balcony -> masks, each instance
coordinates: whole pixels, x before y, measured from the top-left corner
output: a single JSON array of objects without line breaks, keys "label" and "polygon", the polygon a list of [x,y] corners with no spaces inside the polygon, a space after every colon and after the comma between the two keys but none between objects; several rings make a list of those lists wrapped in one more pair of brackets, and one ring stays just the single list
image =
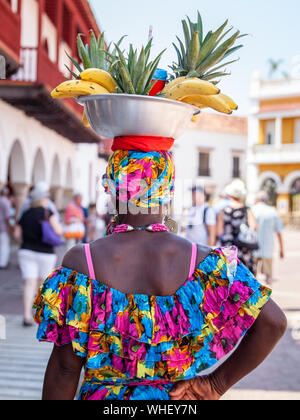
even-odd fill
[{"label": "balcony", "polygon": [[[22,48],[20,53],[21,61],[21,67],[18,72],[13,78],[13,80],[18,81],[37,83],[45,85],[50,92],[59,84],[66,80],[64,75],[58,70],[58,65],[50,60],[46,51],[42,48],[39,49],[35,48]],[[62,102],[79,116],[82,114],[82,107],[76,103],[73,99],[67,99]]]},{"label": "balcony", "polygon": [[290,144],[282,144],[277,146],[273,145],[268,145],[264,144],[262,145],[258,144],[253,146],[253,163],[261,164],[266,163],[274,163],[278,164],[293,163],[299,163],[300,159],[300,143],[294,143]]},{"label": "balcony", "polygon": [[24,112],[29,116],[35,118],[50,129],[74,142],[87,143],[98,143],[101,139],[92,129],[84,127],[81,121],[83,108],[72,99],[56,100],[51,98],[50,93],[56,86],[65,80],[65,76],[59,71],[57,64],[51,61],[48,56],[46,51],[41,48],[25,48],[20,51],[21,62],[21,66],[18,72],[9,80],[0,81],[0,98]]},{"label": "balcony", "polygon": [[21,22],[20,15],[14,12],[8,3],[4,0],[0,0],[1,17],[0,34],[0,54],[3,54],[5,57],[7,65],[7,75],[9,76],[17,71],[19,66],[20,44]]}]

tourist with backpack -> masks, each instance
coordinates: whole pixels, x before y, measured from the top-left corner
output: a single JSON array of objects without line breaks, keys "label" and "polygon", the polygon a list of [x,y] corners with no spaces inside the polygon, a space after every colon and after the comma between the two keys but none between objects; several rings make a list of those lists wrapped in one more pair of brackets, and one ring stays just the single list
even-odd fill
[{"label": "tourist with backpack", "polygon": [[258,249],[258,238],[257,233],[258,225],[251,209],[245,205],[245,200],[247,191],[245,185],[242,180],[234,179],[227,187],[225,191],[230,200],[229,205],[224,208],[218,215],[217,230],[218,239],[222,247],[225,247],[233,245],[238,247],[238,257],[243,264],[245,264],[252,273],[256,273],[256,264],[254,256],[254,251]]},{"label": "tourist with backpack", "polygon": [[192,188],[192,207],[188,210],[186,228],[186,238],[193,242],[200,244],[209,246],[214,247],[216,243],[216,215],[214,209],[208,205],[207,201],[207,197],[205,189],[201,186],[196,186]]}]

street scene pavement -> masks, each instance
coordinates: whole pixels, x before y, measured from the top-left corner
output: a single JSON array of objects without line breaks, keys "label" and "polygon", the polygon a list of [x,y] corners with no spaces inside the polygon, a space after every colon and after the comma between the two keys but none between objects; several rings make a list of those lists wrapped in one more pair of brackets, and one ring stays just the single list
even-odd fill
[{"label": "street scene pavement", "polygon": [[[285,260],[279,260],[277,248],[275,253],[274,269],[276,281],[273,286],[273,298],[285,312],[288,320],[288,329],[284,337],[274,351],[261,366],[241,381],[222,398],[226,400],[300,400],[300,275],[299,271],[300,251],[299,243],[300,235],[299,231],[286,230],[284,234],[286,253]],[[52,344],[46,343],[40,343],[35,339],[36,327],[23,328],[22,283],[16,257],[16,250],[14,248],[9,269],[0,271],[0,316],[0,400],[15,400],[19,399],[32,400],[37,400],[41,398],[43,378],[47,362],[52,348]],[[63,250],[59,250],[59,263],[60,263]]]}]

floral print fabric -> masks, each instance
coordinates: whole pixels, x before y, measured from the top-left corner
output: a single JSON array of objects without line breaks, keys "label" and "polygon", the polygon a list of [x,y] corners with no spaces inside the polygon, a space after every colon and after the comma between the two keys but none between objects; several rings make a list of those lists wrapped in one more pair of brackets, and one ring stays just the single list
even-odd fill
[{"label": "floral print fabric", "polygon": [[82,274],[65,268],[59,268],[50,275],[40,289],[35,301],[36,312],[35,320],[39,325],[37,338],[42,341],[50,341],[59,346],[72,343],[74,352],[85,359],[85,377],[80,394],[80,399],[134,399],[163,400],[168,399],[168,392],[177,381],[193,378],[202,371],[212,366],[230,352],[253,324],[261,309],[271,296],[271,290],[259,284],[252,274],[237,258],[237,249],[232,247],[213,250],[197,268],[192,279],[187,280],[174,295],[164,297],[122,293]]},{"label": "floral print fabric", "polygon": [[170,202],[174,193],[175,171],[172,155],[168,152],[145,152],[117,150],[110,156],[106,172],[103,178],[103,185],[106,192],[111,194],[116,199],[124,203],[129,203],[138,207],[151,208],[163,205]]}]

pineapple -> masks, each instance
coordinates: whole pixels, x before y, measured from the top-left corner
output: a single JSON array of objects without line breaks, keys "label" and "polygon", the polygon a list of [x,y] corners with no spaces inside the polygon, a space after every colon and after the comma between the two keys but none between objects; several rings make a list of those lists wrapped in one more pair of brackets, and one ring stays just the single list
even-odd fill
[{"label": "pineapple", "polygon": [[240,31],[237,31],[221,44],[221,42],[232,29],[232,27],[224,32],[229,20],[226,20],[215,32],[209,31],[204,37],[202,19],[198,11],[198,19],[196,23],[192,22],[189,17],[182,21],[184,36],[184,42],[177,36],[179,47],[174,43],[173,44],[177,54],[178,59],[178,63],[175,63],[170,67],[175,74],[175,78],[182,77],[197,77],[203,80],[210,81],[217,84],[216,79],[231,74],[224,71],[224,67],[238,60],[238,59],[224,63],[221,62],[229,56],[244,46],[242,45],[234,46],[236,40],[247,35],[240,35]]},{"label": "pineapple", "polygon": [[142,46],[140,53],[130,44],[129,51],[126,59],[118,44],[115,45],[116,55],[112,57],[111,69],[111,73],[117,84],[119,93],[135,94],[140,95],[148,95],[155,83],[153,77],[162,56],[165,50],[160,53],[153,61],[149,61],[150,54],[152,46],[152,37],[144,48]]},{"label": "pineapple", "polygon": [[[75,67],[79,74],[77,74],[70,69],[67,65],[65,65],[68,70],[73,77],[77,79],[80,78],[80,74],[86,69],[92,68],[96,68],[110,72],[111,64],[111,57],[114,57],[116,53],[116,50],[111,51],[111,44],[109,44],[107,48],[105,48],[104,31],[97,40],[93,31],[91,29],[90,34],[90,44],[84,44],[82,40],[82,35],[78,33],[77,39],[77,43],[78,55],[81,61],[81,64],[79,63],[66,52],[68,57]],[[123,36],[116,45],[119,46],[124,38]]]}]

